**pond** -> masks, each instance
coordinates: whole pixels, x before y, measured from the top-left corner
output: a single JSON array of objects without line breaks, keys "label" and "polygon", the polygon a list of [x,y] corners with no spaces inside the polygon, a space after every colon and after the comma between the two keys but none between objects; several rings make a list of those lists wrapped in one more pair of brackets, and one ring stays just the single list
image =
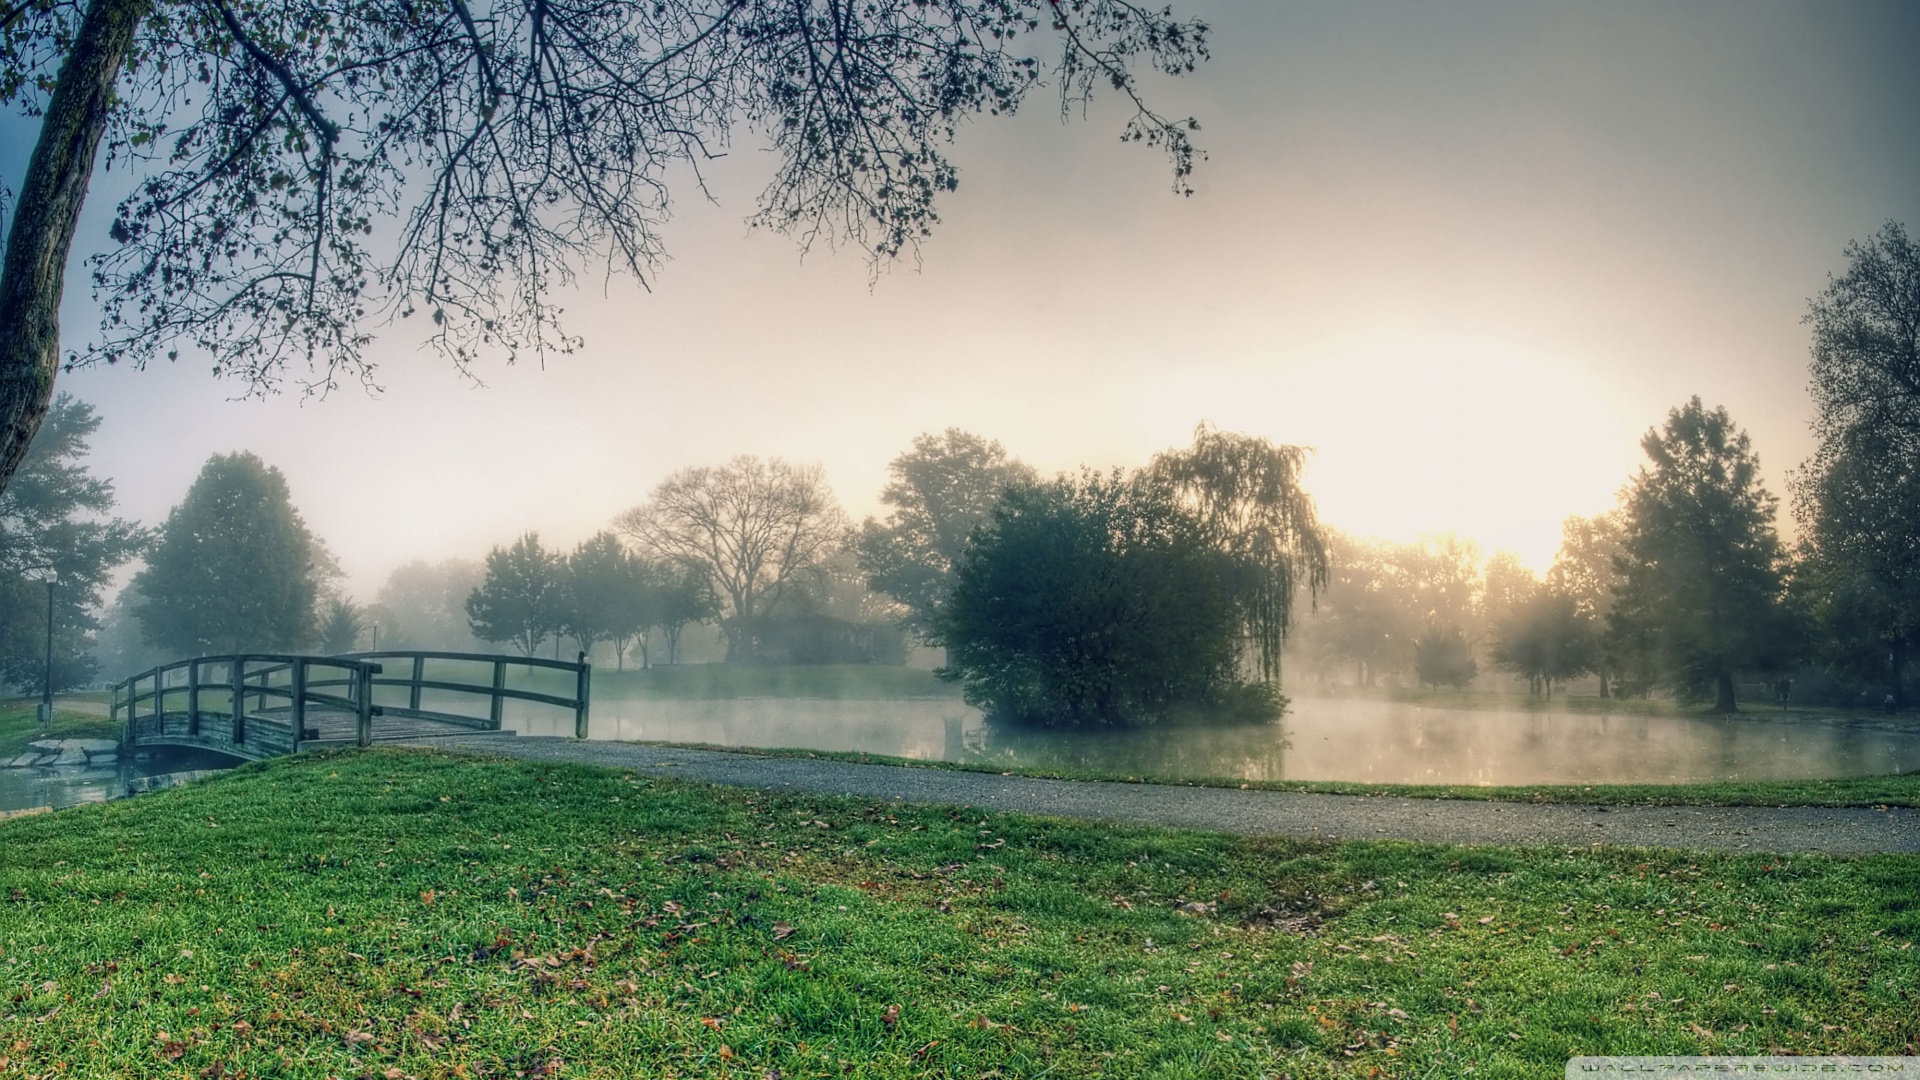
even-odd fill
[{"label": "pond", "polygon": [[[593,705],[593,738],[865,752],[910,758],[1030,767],[1077,768],[1136,775],[1471,785],[1654,783],[1826,778],[1920,771],[1920,728],[1910,722],[1892,728],[1870,719],[1849,723],[1770,714],[1762,708],[1736,718],[1445,709],[1366,699],[1295,699],[1285,719],[1273,725],[1071,734],[1010,730],[986,723],[979,712],[952,698],[857,700],[754,698],[704,700],[599,698]],[[521,720],[522,734],[571,734],[571,720]]]},{"label": "pond", "polygon": [[238,764],[234,758],[202,751],[167,750],[155,752],[151,757],[122,761],[102,767],[68,766],[30,768],[0,768],[0,812],[42,807],[59,808],[124,796],[129,781],[170,773],[225,768]]}]

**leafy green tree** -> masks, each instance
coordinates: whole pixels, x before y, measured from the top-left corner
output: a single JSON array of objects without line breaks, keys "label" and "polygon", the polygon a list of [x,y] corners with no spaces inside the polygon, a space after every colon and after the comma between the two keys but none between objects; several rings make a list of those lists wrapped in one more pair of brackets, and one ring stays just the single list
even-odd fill
[{"label": "leafy green tree", "polygon": [[51,578],[54,627],[53,670],[55,690],[86,684],[96,670],[91,637],[100,625],[93,614],[115,569],[140,552],[151,538],[146,530],[119,518],[107,518],[115,503],[111,482],[94,477],[85,463],[89,440],[100,424],[91,406],[63,394],[55,401],[44,426],[11,485],[0,493],[0,681],[23,689],[43,687],[46,674],[47,580]]},{"label": "leafy green tree", "polygon": [[1611,632],[1638,642],[1652,658],[1660,681],[1688,699],[1712,694],[1717,712],[1735,711],[1734,673],[1743,670],[1776,668],[1791,660],[1797,644],[1788,610],[1782,605],[1784,553],[1774,528],[1776,502],[1759,481],[1759,459],[1723,407],[1708,411],[1697,396],[1670,413],[1662,430],[1648,432],[1641,445],[1649,460],[1627,486],[1623,505],[1624,528]]},{"label": "leafy green tree", "polygon": [[1478,674],[1478,665],[1473,655],[1473,647],[1464,630],[1455,625],[1429,625],[1413,643],[1414,667],[1416,676],[1422,684],[1438,689],[1442,684],[1463,690]]},{"label": "leafy green tree", "polygon": [[1242,632],[1252,644],[1261,679],[1277,683],[1280,677],[1282,652],[1293,623],[1293,602],[1302,590],[1313,603],[1329,581],[1328,540],[1319,525],[1313,502],[1301,482],[1307,451],[1301,447],[1274,444],[1262,438],[1218,430],[1208,422],[1197,426],[1191,448],[1157,454],[1148,471],[1152,480],[1169,485],[1177,501],[1199,522],[1205,534],[1235,570],[1231,593],[1240,612]]},{"label": "leafy green tree", "polygon": [[337,655],[356,651],[368,625],[362,609],[347,597],[335,596],[327,602],[319,627],[318,635],[322,652],[328,655]]},{"label": "leafy green tree", "polygon": [[1325,594],[1316,605],[1313,617],[1301,625],[1299,646],[1325,674],[1336,668],[1351,665],[1356,685],[1373,687],[1379,679],[1412,664],[1413,644],[1419,629],[1396,582],[1391,561],[1392,546],[1331,531],[1329,539],[1330,578]]},{"label": "leafy green tree", "polygon": [[1634,664],[1623,650],[1627,641],[1605,632],[1619,581],[1617,562],[1622,553],[1622,522],[1618,510],[1591,517],[1570,516],[1563,523],[1563,541],[1547,577],[1548,588],[1571,599],[1577,614],[1594,628],[1594,672],[1598,677],[1600,698],[1609,698],[1623,672],[1644,664]]},{"label": "leafy green tree", "polygon": [[509,642],[525,656],[533,656],[549,633],[557,632],[564,619],[564,559],[544,549],[536,532],[526,532],[509,547],[493,547],[486,556],[484,580],[466,600],[465,607],[473,636],[487,642]]},{"label": "leafy green tree", "polygon": [[794,466],[782,460],[739,456],[723,466],[681,469],[659,483],[648,502],[623,514],[615,524],[649,558],[671,562],[703,579],[704,592],[718,603],[720,625],[727,636],[729,661],[752,661],[757,620],[771,611],[797,582],[845,545],[848,525],[818,466]]},{"label": "leafy green tree", "polygon": [[313,640],[316,601],[330,560],[295,510],[284,475],[249,452],[212,456],[161,528],[144,568],[132,581],[145,601],[134,609],[148,642],[178,654],[197,655],[294,650]]},{"label": "leafy green tree", "polygon": [[654,593],[653,624],[660,628],[667,650],[667,664],[678,664],[681,635],[687,626],[707,622],[720,617],[720,606],[709,589],[705,575],[671,563],[654,566]]},{"label": "leafy green tree", "polygon": [[392,570],[365,614],[379,642],[390,648],[483,652],[485,643],[473,636],[464,604],[485,578],[481,562],[461,559],[449,559],[431,564],[417,559]]},{"label": "leafy green tree", "polygon": [[1805,600],[1822,632],[1821,657],[1830,672],[1846,682],[1884,686],[1899,705],[1907,705],[1905,670],[1920,633],[1920,459],[1920,251],[1899,224],[1890,222],[1866,242],[1848,244],[1848,269],[1811,302],[1807,319],[1813,328],[1811,375],[1819,447],[1794,480],[1794,507],[1805,555],[1795,577],[1795,594]]},{"label": "leafy green tree", "polygon": [[1821,659],[1830,672],[1848,684],[1883,686],[1901,707],[1908,704],[1905,673],[1920,635],[1920,441],[1896,432],[1866,428],[1841,434],[1795,481],[1795,507],[1802,534],[1802,555],[1795,583],[1819,629]]},{"label": "leafy green tree", "polygon": [[[1164,118],[1143,105],[1136,68],[1181,75],[1205,59],[1207,28],[1155,7],[1079,0],[871,0],[857,4],[664,0],[638,4],[508,0],[419,4],[407,0],[156,3],[151,0],[26,1],[6,4],[0,39],[0,101],[39,117],[39,136],[19,188],[0,278],[0,491],[6,487],[52,398],[65,267],[99,151],[133,174],[93,268],[103,332],[77,352],[79,363],[123,357],[135,366],[190,348],[257,389],[274,385],[288,363],[310,365],[317,388],[370,375],[368,328],[393,316],[424,315],[432,342],[463,369],[482,351],[568,351],[578,343],[557,326],[551,286],[594,264],[648,279],[663,259],[659,224],[670,215],[669,180],[717,153],[743,126],[767,142],[774,170],[755,221],[812,240],[848,240],[883,261],[915,247],[937,221],[935,199],[958,184],[948,145],[969,117],[1013,112],[1050,69],[1066,106],[1109,90],[1134,107],[1123,136],[1167,151],[1179,191],[1194,164],[1193,121]],[[1039,37],[1060,50],[1050,66],[1029,52]]]},{"label": "leafy green tree", "polygon": [[[614,533],[604,530],[580,544],[566,560],[559,629],[578,640],[580,651],[590,653],[598,641],[614,641],[623,655],[626,642],[652,624],[655,596],[648,566],[635,560]],[[623,669],[624,655],[616,663]]]},{"label": "leafy green tree", "polygon": [[1067,729],[1154,723],[1186,707],[1277,716],[1277,702],[1270,683],[1247,688],[1238,677],[1239,612],[1231,591],[1235,569],[1199,521],[1179,505],[1166,485],[1113,473],[1011,488],[973,539],[956,570],[955,584],[939,628],[951,654],[948,676],[965,682],[967,699],[996,715],[1027,723]]},{"label": "leafy green tree", "polygon": [[1030,467],[1009,456],[1000,444],[952,427],[939,435],[923,434],[913,439],[912,448],[889,463],[889,481],[880,496],[893,509],[884,523],[868,518],[854,543],[859,562],[873,590],[890,596],[907,609],[904,624],[926,642],[937,644],[938,612],[951,588],[953,566],[963,553],[969,535],[988,520],[1003,491],[1013,484],[1032,482],[1037,476]]},{"label": "leafy green tree", "polygon": [[1531,690],[1551,700],[1555,682],[1564,683],[1594,670],[1599,660],[1598,632],[1591,616],[1581,612],[1573,596],[1545,586],[1536,588],[1528,599],[1511,609],[1493,628],[1494,638],[1492,656],[1496,665],[1528,679]]},{"label": "leafy green tree", "polygon": [[1816,407],[1815,430],[1828,454],[1840,452],[1840,442],[1851,433],[1874,433],[1879,439],[1920,439],[1920,247],[1910,240],[1902,224],[1890,222],[1866,241],[1847,244],[1848,269],[1810,302],[1807,320],[1813,331],[1811,387]]}]

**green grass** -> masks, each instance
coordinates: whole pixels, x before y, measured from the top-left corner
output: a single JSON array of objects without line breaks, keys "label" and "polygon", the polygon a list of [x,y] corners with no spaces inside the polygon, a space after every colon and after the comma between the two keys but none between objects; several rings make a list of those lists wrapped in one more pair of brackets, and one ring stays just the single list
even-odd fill
[{"label": "green grass", "polygon": [[1576,1053],[1920,1054],[1920,859],[1717,856],[1609,849],[1510,849],[1264,840],[712,788],[585,768],[378,751],[277,760],[178,791],[0,823],[0,1076],[399,1077],[1295,1077],[1556,1077]]},{"label": "green grass", "polygon": [[108,718],[62,710],[57,703],[50,726],[43,729],[37,723],[37,699],[25,700],[12,699],[0,703],[0,764],[24,753],[28,743],[44,738],[62,739],[67,738],[118,739],[120,730]]},{"label": "green grass", "polygon": [[781,697],[827,699],[959,698],[958,686],[937,680],[929,671],[893,665],[765,665],[689,664],[619,672],[596,667],[593,674],[593,691],[596,698],[642,698],[715,699],[750,697]]},{"label": "green grass", "polygon": [[1744,806],[1920,806],[1920,773],[1851,778],[1788,781],[1743,781],[1685,784],[1475,786],[1369,784],[1339,781],[1269,781],[1232,778],[1118,773],[1092,769],[1017,765],[998,760],[956,762],[905,758],[855,751],[819,751],[800,748],[746,748],[698,743],[657,743],[694,749],[772,757],[795,757],[914,768],[931,768],[1060,779],[1230,788],[1379,797],[1574,804]]}]

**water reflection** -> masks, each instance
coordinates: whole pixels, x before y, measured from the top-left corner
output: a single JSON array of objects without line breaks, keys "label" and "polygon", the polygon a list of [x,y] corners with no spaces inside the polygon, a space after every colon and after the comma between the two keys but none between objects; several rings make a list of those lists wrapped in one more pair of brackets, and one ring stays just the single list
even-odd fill
[{"label": "water reflection", "polygon": [[151,757],[121,761],[103,767],[67,766],[35,768],[0,768],[0,810],[17,810],[38,807],[59,808],[124,796],[128,781],[175,772],[228,768],[239,763],[233,758],[209,752],[182,749],[155,751]]},{"label": "water reflection", "polygon": [[[594,703],[592,735],[598,739],[692,742],[744,747],[860,751],[908,758],[1093,770],[1121,774],[1406,783],[1484,784],[1685,782],[1839,777],[1920,771],[1920,733],[1753,714],[1739,719],[1453,710],[1357,699],[1296,699],[1288,716],[1276,725],[1065,735],[988,725],[978,712],[953,699],[847,700],[755,698],[710,700],[602,699]],[[571,734],[571,716],[538,717],[528,712],[517,719],[525,734]]]}]

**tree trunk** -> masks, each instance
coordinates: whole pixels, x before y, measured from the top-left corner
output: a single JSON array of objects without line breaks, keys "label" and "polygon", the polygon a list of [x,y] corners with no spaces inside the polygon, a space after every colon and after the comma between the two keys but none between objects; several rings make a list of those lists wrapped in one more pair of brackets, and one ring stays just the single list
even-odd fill
[{"label": "tree trunk", "polygon": [[1737,711],[1734,688],[1733,676],[1729,673],[1721,673],[1716,680],[1716,713],[1729,714]]},{"label": "tree trunk", "polygon": [[0,273],[0,492],[8,485],[50,406],[59,358],[58,318],[72,238],[107,122],[114,89],[137,28],[149,11],[150,0],[92,0],[69,52],[60,69],[21,188]]},{"label": "tree trunk", "polygon": [[1599,691],[1598,696],[1604,700],[1610,697],[1607,671],[1603,667],[1597,672],[1599,683]]}]

